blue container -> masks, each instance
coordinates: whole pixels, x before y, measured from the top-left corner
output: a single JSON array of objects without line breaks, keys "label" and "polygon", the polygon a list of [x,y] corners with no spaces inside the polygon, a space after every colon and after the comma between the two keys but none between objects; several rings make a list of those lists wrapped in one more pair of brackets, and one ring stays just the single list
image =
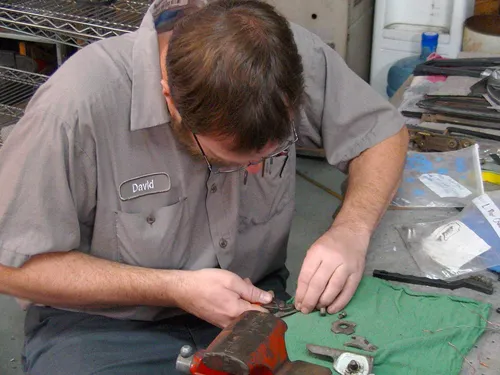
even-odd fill
[{"label": "blue container", "polygon": [[387,82],[387,95],[391,98],[413,72],[417,65],[425,62],[429,56],[437,50],[439,34],[434,32],[423,32],[421,40],[421,55],[408,57],[397,61],[389,70]]}]

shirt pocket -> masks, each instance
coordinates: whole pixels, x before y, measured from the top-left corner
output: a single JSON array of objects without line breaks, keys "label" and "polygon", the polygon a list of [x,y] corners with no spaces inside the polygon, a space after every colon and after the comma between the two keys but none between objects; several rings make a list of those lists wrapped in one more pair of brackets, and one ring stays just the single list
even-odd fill
[{"label": "shirt pocket", "polygon": [[189,215],[185,198],[171,205],[136,213],[130,213],[115,211],[115,220],[116,242],[120,262],[131,265],[159,269],[182,269],[189,258],[188,250],[185,246],[189,235],[186,231],[189,227],[188,221]]},{"label": "shirt pocket", "polygon": [[241,173],[241,184],[242,186],[240,198],[239,227],[239,232],[245,231],[248,226],[265,224],[282,211],[294,197],[295,187],[295,181],[294,177],[295,169],[295,152],[290,152],[288,157],[282,156],[266,160],[266,165],[264,173],[260,172],[253,175],[249,174],[245,179],[244,172]]}]

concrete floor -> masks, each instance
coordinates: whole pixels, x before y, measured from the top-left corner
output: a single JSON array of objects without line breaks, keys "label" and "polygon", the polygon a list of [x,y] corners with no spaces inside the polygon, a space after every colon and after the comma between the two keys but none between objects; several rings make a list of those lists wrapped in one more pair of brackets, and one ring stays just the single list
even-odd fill
[{"label": "concrete floor", "polygon": [[20,355],[23,343],[23,336],[22,332],[24,315],[23,311],[19,308],[13,299],[5,296],[0,295],[0,374],[5,375],[19,375],[23,373],[20,361]]}]

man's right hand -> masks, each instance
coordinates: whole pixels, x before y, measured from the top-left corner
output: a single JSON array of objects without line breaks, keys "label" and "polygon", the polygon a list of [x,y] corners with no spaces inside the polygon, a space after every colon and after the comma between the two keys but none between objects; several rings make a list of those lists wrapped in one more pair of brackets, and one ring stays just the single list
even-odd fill
[{"label": "man's right hand", "polygon": [[271,294],[258,288],[231,272],[219,269],[203,269],[205,270],[183,272],[180,289],[176,298],[177,304],[181,309],[198,317],[220,328],[224,328],[245,311],[254,310],[266,312],[266,310],[259,305],[270,303],[273,298]]}]

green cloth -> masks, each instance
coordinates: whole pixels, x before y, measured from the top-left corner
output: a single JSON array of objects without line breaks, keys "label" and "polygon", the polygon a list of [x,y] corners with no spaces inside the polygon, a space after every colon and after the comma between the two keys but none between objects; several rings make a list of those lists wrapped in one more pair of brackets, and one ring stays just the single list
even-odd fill
[{"label": "green cloth", "polygon": [[[374,375],[454,375],[460,373],[464,358],[485,330],[487,323],[481,316],[488,320],[491,305],[468,299],[444,295],[432,295],[414,292],[410,289],[371,277],[366,277],[362,281],[354,297],[345,310],[347,314],[346,320],[357,323],[355,334],[364,337],[379,348],[374,354],[375,360]],[[299,313],[284,318],[289,328],[286,334],[287,349],[291,360],[301,360],[325,366],[333,370],[331,359],[312,356],[305,348],[308,343],[368,354],[342,345],[351,338],[345,335],[337,335],[331,332],[331,323],[339,319],[336,314],[322,317],[317,312],[307,315]],[[455,345],[456,349],[448,343]]]}]

